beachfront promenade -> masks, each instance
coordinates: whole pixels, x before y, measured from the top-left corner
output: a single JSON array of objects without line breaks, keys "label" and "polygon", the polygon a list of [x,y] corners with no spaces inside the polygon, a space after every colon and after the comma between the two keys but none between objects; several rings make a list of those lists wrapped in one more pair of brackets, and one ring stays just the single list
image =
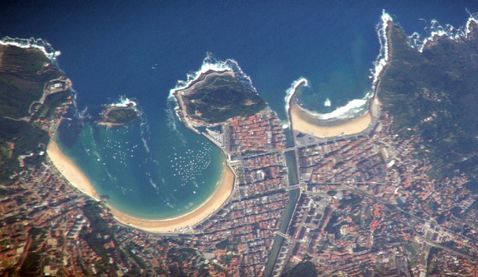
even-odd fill
[{"label": "beachfront promenade", "polygon": [[[198,243],[199,250],[211,250],[210,246],[225,240],[236,246],[246,250],[249,254],[245,256],[244,265],[240,268],[248,275],[262,275],[275,232],[280,226],[280,218],[288,201],[288,184],[286,159],[284,155],[285,143],[285,137],[278,116],[267,108],[256,114],[241,118],[232,118],[220,126],[207,126],[203,133],[227,154],[229,162],[235,173],[236,179],[232,195],[222,208],[194,227],[195,233],[194,241]],[[229,236],[235,234],[233,238]]]},{"label": "beachfront promenade", "polygon": [[[339,124],[340,135],[328,136],[326,132],[316,136],[322,129],[304,133],[297,130],[294,118],[297,114],[291,114],[291,126],[294,130],[293,137],[294,145],[285,149],[296,153],[300,194],[293,216],[288,225],[286,232],[276,233],[281,239],[276,239],[273,249],[277,254],[275,260],[270,262],[267,276],[280,276],[284,269],[290,269],[304,261],[311,261],[317,270],[327,276],[339,273],[352,276],[364,270],[372,270],[378,264],[396,271],[409,273],[410,267],[414,276],[426,272],[431,246],[443,250],[443,257],[469,261],[476,259],[478,252],[475,247],[467,244],[470,238],[466,237],[443,224],[439,225],[425,213],[421,212],[424,202],[432,195],[437,195],[440,205],[453,202],[452,197],[447,191],[452,190],[461,195],[458,188],[463,186],[464,179],[455,179],[456,185],[452,188],[439,188],[432,185],[433,181],[427,173],[430,169],[429,161],[417,160],[413,146],[417,141],[417,137],[402,139],[391,132],[391,119],[389,115],[381,111],[379,99],[375,97],[371,102],[368,112],[371,117],[370,123],[358,132],[343,132],[344,124]],[[419,255],[424,258],[412,266],[402,259],[408,254],[401,247],[408,238],[413,238],[420,244]],[[382,264],[381,254],[399,261],[392,266]],[[454,245],[459,245],[459,250],[443,245],[443,241],[452,241]],[[372,247],[375,245],[388,245],[379,252]],[[449,216],[447,220],[452,225],[461,224]],[[461,207],[466,208],[468,204],[463,200]]]},{"label": "beachfront promenade", "polygon": [[[296,161],[300,159],[300,149],[332,141],[336,142],[360,137],[370,131],[370,127],[364,129],[361,133],[329,138],[319,138],[294,131],[294,146],[286,148],[284,131],[280,120],[275,113],[268,108],[247,117],[234,117],[224,122],[211,124],[189,117],[184,103],[178,95],[180,91],[175,94],[179,106],[176,112],[183,124],[199,135],[203,135],[223,151],[225,158],[224,171],[215,191],[207,200],[198,207],[186,214],[173,218],[157,220],[146,220],[126,214],[112,207],[108,208],[117,221],[124,225],[160,235],[173,236],[189,236],[192,244],[201,251],[212,251],[211,246],[226,240],[251,252],[242,268],[251,274],[262,274],[275,236],[279,229],[287,232],[295,211],[299,207],[297,202],[289,203],[289,194],[306,188],[302,178],[291,183],[288,175],[292,169],[297,175],[301,170],[299,162],[286,163],[285,153],[293,151]],[[98,199],[93,187],[72,161],[62,154],[53,140],[48,150],[51,160],[67,179],[82,192]],[[230,241],[230,233],[235,233],[234,241]],[[288,205],[292,207],[287,213],[285,209]],[[215,76],[230,72],[215,73]],[[199,81],[191,83],[197,85]],[[297,122],[292,121],[292,126]],[[201,80],[209,80],[205,77]]]},{"label": "beachfront promenade", "polygon": [[[299,194],[294,203],[288,203],[294,206],[293,214],[289,217],[284,213],[283,229],[287,233],[277,232],[271,254],[266,267],[265,276],[281,276],[283,269],[297,251],[297,236],[293,236],[295,229],[290,229],[294,218],[298,216],[296,211],[302,209],[299,202],[308,192],[310,181],[308,173],[304,175],[303,150],[329,144],[333,145],[364,138],[368,138],[376,130],[380,114],[380,104],[377,98],[371,99],[369,103],[368,108],[362,116],[345,121],[341,121],[337,124],[319,125],[320,120],[315,119],[312,114],[298,105],[295,98],[296,92],[307,82],[299,82],[295,87],[289,99],[288,121],[292,134],[292,145],[285,149],[286,152],[293,151],[295,157],[293,166],[299,174],[297,184],[288,187],[288,191],[298,189]],[[284,239],[276,239],[281,236]]]}]

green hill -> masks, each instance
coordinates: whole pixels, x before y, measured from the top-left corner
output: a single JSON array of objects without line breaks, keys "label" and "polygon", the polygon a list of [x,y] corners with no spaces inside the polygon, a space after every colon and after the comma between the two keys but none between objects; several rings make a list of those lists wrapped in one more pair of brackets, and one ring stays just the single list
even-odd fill
[{"label": "green hill", "polygon": [[393,130],[402,136],[419,135],[425,146],[421,155],[425,155],[434,163],[433,175],[438,178],[454,175],[458,172],[463,172],[478,180],[478,117],[476,113],[478,104],[478,32],[474,31],[468,39],[460,39],[455,41],[445,38],[441,38],[421,53],[407,45],[407,38],[401,28],[394,26],[389,33],[391,46],[391,63],[382,76],[378,93],[384,107],[394,118]]},{"label": "green hill", "polygon": [[190,117],[205,121],[209,123],[222,122],[234,116],[245,116],[253,114],[263,109],[266,105],[260,96],[247,84],[235,77],[228,75],[212,75],[196,84],[195,89],[182,97],[187,107],[187,112]]},{"label": "green hill", "polygon": [[8,46],[0,46],[0,116],[6,116],[16,118],[27,116],[29,107],[32,102],[39,99],[42,94],[44,84],[50,80],[58,77],[62,74],[39,50],[33,49],[26,49]]},{"label": "green hill", "polygon": [[[45,149],[49,139],[48,132],[42,129],[38,120],[54,116],[54,109],[64,103],[69,95],[69,91],[50,95],[45,100],[43,104],[36,103],[35,113],[29,114],[30,105],[43,96],[43,88],[46,82],[64,74],[37,49],[26,49],[8,46],[0,46],[0,184],[10,181],[10,176],[19,169],[19,156],[39,152]],[[28,163],[37,163],[42,160],[42,156],[36,155],[24,161]]]}]

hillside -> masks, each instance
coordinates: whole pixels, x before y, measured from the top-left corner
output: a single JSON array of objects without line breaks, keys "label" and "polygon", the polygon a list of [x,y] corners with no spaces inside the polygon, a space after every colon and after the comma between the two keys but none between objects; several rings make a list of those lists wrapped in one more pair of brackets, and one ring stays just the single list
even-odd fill
[{"label": "hillside", "polygon": [[54,65],[38,50],[21,48],[9,46],[0,46],[0,183],[9,182],[18,172],[23,163],[37,163],[43,160],[43,155],[38,155],[44,150],[49,139],[49,121],[54,121],[56,109],[65,103],[70,98],[69,80],[65,78],[62,72]]},{"label": "hillside", "polygon": [[251,86],[240,79],[227,74],[220,74],[210,73],[210,76],[207,76],[186,93],[181,96],[187,108],[186,109],[189,116],[196,119],[202,120],[209,123],[222,122],[235,116],[245,116],[253,114],[263,109],[266,105],[260,96],[253,90]]},{"label": "hillside", "polygon": [[443,37],[436,40],[427,46],[422,53],[411,47],[407,42],[407,38],[403,30],[397,26],[393,26],[388,34],[391,46],[391,62],[382,77],[378,90],[378,95],[384,107],[394,118],[393,128],[395,132],[404,137],[418,135],[423,143],[422,150],[419,154],[428,157],[433,163],[433,176],[439,178],[455,175],[460,172],[466,173],[476,181],[478,177],[478,118],[475,113],[478,102],[478,38],[476,27],[467,39],[452,40]]}]

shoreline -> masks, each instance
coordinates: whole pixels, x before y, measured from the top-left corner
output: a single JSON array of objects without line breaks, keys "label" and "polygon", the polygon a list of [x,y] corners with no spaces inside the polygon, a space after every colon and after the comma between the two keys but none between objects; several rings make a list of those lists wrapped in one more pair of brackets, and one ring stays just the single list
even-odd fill
[{"label": "shoreline", "polygon": [[[215,190],[212,195],[197,207],[191,211],[177,217],[162,219],[145,219],[127,214],[118,210],[108,203],[105,204],[117,222],[141,230],[154,233],[173,233],[190,229],[212,215],[225,204],[232,194],[234,189],[235,175],[232,169],[227,163],[227,159],[225,158],[222,175],[216,186]],[[86,175],[80,170],[73,160],[68,157],[63,153],[55,140],[51,139],[47,149],[47,153],[50,160],[59,173],[74,187],[95,200],[99,201],[99,197],[93,185]]]},{"label": "shoreline", "polygon": [[[393,48],[390,42],[389,34],[389,29],[394,23],[393,18],[383,9],[381,18],[381,22],[377,27],[377,33],[380,44],[380,52],[375,62],[372,72],[372,97],[368,98],[367,111],[363,114],[357,117],[346,120],[341,120],[336,123],[330,123],[319,119],[311,112],[306,109],[299,106],[295,99],[297,91],[303,86],[308,86],[307,79],[301,78],[293,83],[290,89],[288,90],[285,98],[286,102],[286,107],[289,119],[289,124],[293,130],[320,138],[330,138],[348,135],[353,135],[361,133],[373,126],[380,114],[381,105],[377,93],[381,77],[389,64],[391,55]],[[432,47],[434,42],[443,37],[453,40],[460,39],[467,39],[470,34],[478,27],[478,20],[470,15],[467,20],[465,25],[458,28],[456,32],[452,33],[444,31],[432,31],[429,36],[421,40],[418,33],[411,34],[418,36],[416,41],[409,43],[410,47],[417,49],[421,54],[425,48]]]},{"label": "shoreline", "polygon": [[308,86],[308,81],[303,77],[295,81],[287,91],[285,99],[286,103],[286,111],[288,115],[289,125],[293,131],[297,131],[320,138],[333,138],[342,136],[355,135],[364,132],[374,125],[380,114],[381,105],[377,93],[377,89],[379,85],[381,76],[389,63],[391,48],[389,44],[389,34],[388,29],[393,22],[392,17],[383,10],[382,12],[380,28],[376,28],[380,44],[380,52],[376,59],[372,73],[372,83],[371,88],[373,93],[366,103],[368,109],[362,115],[345,120],[340,120],[334,123],[323,121],[317,118],[313,113],[302,107],[297,103],[296,96],[299,89],[303,86]]},{"label": "shoreline", "polygon": [[336,124],[322,125],[310,114],[305,110],[298,107],[296,103],[293,103],[290,107],[290,117],[293,130],[320,138],[329,138],[347,135],[352,135],[360,133],[364,131],[371,126],[373,119],[369,110],[361,116],[340,122]]},{"label": "shoreline", "polygon": [[369,100],[367,110],[365,113],[357,117],[334,123],[320,123],[320,119],[316,118],[311,112],[299,106],[295,99],[297,91],[303,86],[307,86],[307,81],[302,79],[298,83],[294,85],[293,90],[287,98],[286,97],[288,109],[287,111],[291,128],[294,131],[298,131],[302,133],[314,136],[318,138],[330,138],[348,135],[354,135],[366,131],[369,127],[373,125],[379,109],[379,103],[376,94]]},{"label": "shoreline", "polygon": [[64,154],[57,143],[53,137],[49,143],[46,151],[49,158],[53,165],[64,178],[74,187],[79,190],[83,193],[90,197],[94,198],[95,200],[99,201],[99,197],[93,185],[86,175],[80,170],[74,161]]},{"label": "shoreline", "polygon": [[235,77],[235,73],[231,70],[226,69],[219,71],[209,70],[205,72],[200,74],[197,78],[193,80],[186,86],[182,88],[174,90],[172,94],[177,103],[176,112],[179,119],[184,122],[186,126],[196,132],[198,132],[194,128],[194,120],[188,116],[187,106],[183,99],[184,95],[186,95],[192,90],[200,83],[205,81],[212,76],[228,76]]},{"label": "shoreline", "polygon": [[154,233],[166,233],[185,232],[206,219],[223,206],[232,194],[233,192],[235,180],[235,174],[225,160],[224,166],[224,170],[221,177],[213,194],[208,199],[195,209],[185,214],[176,217],[164,219],[144,219],[126,214],[108,205],[109,208],[115,219],[122,224],[135,228]]},{"label": "shoreline", "polygon": [[[114,207],[110,203],[104,202],[107,208],[117,222],[124,225],[144,231],[162,234],[187,233],[193,232],[193,227],[199,224],[217,212],[229,199],[233,195],[236,176],[233,170],[228,163],[227,154],[221,147],[220,149],[225,158],[221,177],[216,184],[214,192],[203,202],[199,206],[188,212],[179,216],[161,219],[147,219],[125,213]],[[99,201],[99,197],[92,183],[78,167],[73,160],[68,157],[63,153],[54,139],[51,139],[47,149],[48,155],[53,164],[68,182],[83,193]],[[220,71],[210,70],[201,74],[186,87],[176,90],[173,95],[177,102],[176,112],[183,123],[190,129],[195,130],[190,119],[186,115],[180,116],[185,105],[181,94],[192,89],[199,83],[212,75],[235,75],[232,70],[226,69]],[[105,122],[96,122],[100,125],[111,127]]]}]

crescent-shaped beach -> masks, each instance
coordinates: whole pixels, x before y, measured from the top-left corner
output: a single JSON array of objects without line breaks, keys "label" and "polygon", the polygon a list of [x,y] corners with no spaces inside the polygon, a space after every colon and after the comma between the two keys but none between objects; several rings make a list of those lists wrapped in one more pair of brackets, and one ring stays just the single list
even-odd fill
[{"label": "crescent-shaped beach", "polygon": [[[198,207],[187,213],[173,218],[159,219],[145,219],[127,214],[109,205],[108,206],[116,220],[121,223],[142,230],[155,233],[172,233],[182,231],[184,232],[190,230],[193,226],[198,224],[216,212],[229,198],[232,194],[234,187],[235,176],[233,170],[224,162],[222,177],[218,182],[214,193]],[[83,193],[96,200],[100,199],[92,183],[76,164],[73,160],[63,153],[55,139],[51,139],[47,149],[49,159],[56,168],[71,185]]]},{"label": "crescent-shaped beach", "polygon": [[369,111],[362,115],[361,116],[333,124],[327,125],[318,123],[308,111],[304,110],[296,104],[292,104],[290,107],[290,114],[292,125],[294,130],[320,138],[327,138],[345,135],[351,135],[360,133],[367,129],[372,123],[372,117]]}]

